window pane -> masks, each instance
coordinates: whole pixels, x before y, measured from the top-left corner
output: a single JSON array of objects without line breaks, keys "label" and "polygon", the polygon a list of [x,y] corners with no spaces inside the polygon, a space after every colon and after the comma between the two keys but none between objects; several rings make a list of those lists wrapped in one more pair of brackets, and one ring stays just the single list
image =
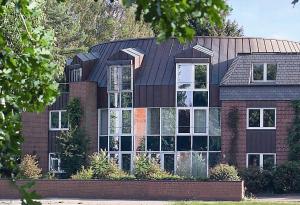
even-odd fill
[{"label": "window pane", "polygon": [[128,173],[131,171],[131,154],[122,154],[122,170]]},{"label": "window pane", "polygon": [[196,107],[207,107],[208,105],[208,92],[206,91],[194,91],[193,94],[193,106]]},{"label": "window pane", "polygon": [[260,155],[253,154],[249,154],[248,157],[248,167],[251,168],[259,168],[260,166]]},{"label": "window pane", "polygon": [[122,92],[121,95],[121,107],[123,108],[132,107],[132,93],[130,92]]},{"label": "window pane", "polygon": [[110,100],[109,105],[109,107],[112,108],[118,108],[119,106],[119,94],[117,93],[109,93],[109,102]]},{"label": "window pane", "polygon": [[263,169],[268,170],[272,170],[274,168],[275,164],[275,156],[273,155],[263,155]]},{"label": "window pane", "polygon": [[209,136],[209,150],[212,151],[221,151],[221,136]]},{"label": "window pane", "polygon": [[109,139],[109,151],[119,151],[119,137],[117,136],[110,136]]},{"label": "window pane", "polygon": [[177,157],[176,164],[176,174],[180,176],[187,177],[191,177],[191,153],[189,152],[179,152],[181,153],[177,153],[176,159]]},{"label": "window pane", "polygon": [[191,149],[191,136],[177,136],[177,151],[190,151]]},{"label": "window pane", "polygon": [[147,136],[147,150],[150,151],[160,151],[160,137],[158,136]]},{"label": "window pane", "polygon": [[108,151],[108,137],[106,136],[100,136],[99,139],[99,151],[102,150]]},{"label": "window pane", "polygon": [[61,128],[68,128],[68,115],[66,111],[61,111]]},{"label": "window pane", "polygon": [[206,110],[194,110],[194,133],[206,133],[207,127]]},{"label": "window pane", "polygon": [[220,164],[221,160],[221,152],[210,152],[209,155],[209,168],[212,168],[217,165]]},{"label": "window pane", "polygon": [[267,64],[267,80],[276,80],[277,68],[277,64]]},{"label": "window pane", "polygon": [[161,137],[162,149],[161,147],[162,151],[174,151],[175,149],[175,137],[173,136],[163,136]]},{"label": "window pane", "polygon": [[160,135],[160,109],[158,108],[149,108],[147,114],[147,132],[149,135],[156,134]]},{"label": "window pane", "polygon": [[249,127],[260,127],[260,110],[258,109],[249,109]]},{"label": "window pane", "polygon": [[174,154],[164,154],[164,170],[168,172],[173,174],[174,172]]},{"label": "window pane", "polygon": [[193,92],[191,91],[177,91],[177,106],[180,107],[192,107],[193,105]]},{"label": "window pane", "polygon": [[119,125],[120,126],[119,122],[120,122],[119,112],[114,110],[110,110],[109,112],[110,116],[109,115],[110,119],[110,134],[119,134],[119,127],[120,129]]},{"label": "window pane", "polygon": [[122,90],[131,90],[131,67],[122,67]]},{"label": "window pane", "polygon": [[180,109],[182,110],[178,110],[178,133],[190,133],[190,110],[186,110]]},{"label": "window pane", "polygon": [[162,135],[173,135],[175,134],[176,120],[176,109],[172,108],[162,108],[161,110],[162,126],[161,124]]},{"label": "window pane", "polygon": [[132,151],[132,136],[122,136],[121,139],[121,151]]},{"label": "window pane", "polygon": [[193,151],[207,151],[208,142],[207,141],[207,136],[193,136]]},{"label": "window pane", "polygon": [[207,66],[205,65],[195,65],[195,88],[198,89],[205,89],[207,86]]},{"label": "window pane", "polygon": [[109,159],[114,162],[118,165],[119,163],[119,154],[110,154],[110,155]]},{"label": "window pane", "polygon": [[57,128],[58,130],[59,126],[59,112],[50,112],[51,124],[51,128]]},{"label": "window pane", "polygon": [[108,110],[100,110],[100,122],[99,120],[100,126],[100,135],[107,135],[108,133]]},{"label": "window pane", "polygon": [[275,127],[275,109],[264,109],[263,112],[263,126],[266,127]]},{"label": "window pane", "polygon": [[112,66],[114,67],[110,67],[110,77],[109,79],[110,81],[109,86],[110,84],[109,90],[116,91],[118,91],[118,67]]},{"label": "window pane", "polygon": [[131,132],[131,110],[122,110],[122,133],[125,134],[130,134]]},{"label": "window pane", "polygon": [[193,153],[192,156],[192,176],[196,178],[206,178],[207,176],[207,154],[205,153]]},{"label": "window pane", "polygon": [[253,64],[253,80],[263,80],[264,66],[264,64]]},{"label": "window pane", "polygon": [[220,136],[221,134],[221,127],[220,112],[220,108],[209,108],[209,135],[214,136]]},{"label": "window pane", "polygon": [[177,76],[177,88],[182,89],[192,89],[193,87],[193,69],[194,69],[192,64],[188,65],[182,64],[183,65],[178,65]]}]

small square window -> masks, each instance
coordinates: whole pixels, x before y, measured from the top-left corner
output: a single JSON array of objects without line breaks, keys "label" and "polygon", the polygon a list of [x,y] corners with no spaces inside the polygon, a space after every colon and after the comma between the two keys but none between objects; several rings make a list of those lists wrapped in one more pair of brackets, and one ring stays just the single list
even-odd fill
[{"label": "small square window", "polygon": [[68,121],[68,115],[66,111],[64,110],[59,110],[57,111],[50,111],[49,114],[49,129],[52,130],[67,130],[69,126]]},{"label": "small square window", "polygon": [[275,127],[275,109],[264,109],[263,112],[263,127]]},{"label": "small square window", "polygon": [[177,107],[192,107],[193,105],[193,92],[191,91],[177,91]]},{"label": "small square window", "polygon": [[177,151],[190,151],[191,149],[191,136],[177,136]]},{"label": "small square window", "polygon": [[248,157],[248,167],[253,168],[260,168],[260,155],[258,154],[249,154]]},{"label": "small square window", "polygon": [[119,151],[119,137],[117,136],[110,136],[109,141],[109,150],[112,151]]},{"label": "small square window", "polygon": [[102,150],[108,151],[108,137],[106,136],[100,136],[99,139],[99,151]]},{"label": "small square window", "polygon": [[158,136],[147,136],[147,150],[150,151],[160,151],[160,137]]},{"label": "small square window", "polygon": [[277,64],[267,64],[267,79],[268,81],[272,81],[276,80],[277,68]]},{"label": "small square window", "polygon": [[207,147],[208,145],[207,140],[207,136],[193,136],[193,151],[207,151]]},{"label": "small square window", "polygon": [[50,115],[51,127],[53,129],[59,129],[59,112],[53,111],[51,113],[50,111]]},{"label": "small square window", "polygon": [[260,109],[249,109],[249,127],[260,127]]},{"label": "small square window", "polygon": [[193,94],[193,106],[196,107],[207,107],[208,105],[208,92],[206,91],[194,91]]},{"label": "small square window", "polygon": [[161,139],[162,147],[162,151],[174,151],[175,149],[175,137],[173,136],[162,136]]},{"label": "small square window", "polygon": [[253,64],[253,80],[256,81],[263,81],[264,79],[264,64]]},{"label": "small square window", "polygon": [[121,136],[121,151],[132,151],[132,136]]}]

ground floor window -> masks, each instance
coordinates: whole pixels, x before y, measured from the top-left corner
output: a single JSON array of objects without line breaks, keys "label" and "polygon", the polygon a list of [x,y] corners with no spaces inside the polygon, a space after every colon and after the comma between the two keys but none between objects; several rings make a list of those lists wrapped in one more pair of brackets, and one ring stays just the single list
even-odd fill
[{"label": "ground floor window", "polygon": [[61,173],[64,171],[61,168],[61,161],[58,155],[59,154],[53,153],[49,153],[49,172],[56,173]]},{"label": "ground floor window", "polygon": [[267,170],[271,170],[276,164],[276,154],[274,153],[248,153],[247,156],[247,168],[259,168]]}]

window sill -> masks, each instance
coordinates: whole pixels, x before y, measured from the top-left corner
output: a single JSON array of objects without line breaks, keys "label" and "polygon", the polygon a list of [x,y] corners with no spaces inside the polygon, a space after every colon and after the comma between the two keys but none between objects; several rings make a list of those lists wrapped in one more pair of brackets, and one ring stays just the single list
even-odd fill
[{"label": "window sill", "polygon": [[276,127],[248,127],[245,129],[250,130],[276,130]]}]

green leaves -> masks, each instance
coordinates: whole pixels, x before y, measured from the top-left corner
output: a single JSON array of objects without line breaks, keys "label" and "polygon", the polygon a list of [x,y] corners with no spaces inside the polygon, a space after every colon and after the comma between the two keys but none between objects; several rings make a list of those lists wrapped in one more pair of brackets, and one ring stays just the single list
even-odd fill
[{"label": "green leaves", "polygon": [[123,0],[123,4],[127,6],[137,5],[136,14],[136,19],[139,20],[143,19],[146,22],[151,24],[152,28],[158,32],[158,39],[160,42],[165,40],[171,37],[176,37],[182,43],[187,41],[191,41],[195,34],[195,30],[190,24],[189,20],[194,19],[200,23],[206,19],[213,24],[222,25],[222,13],[227,12],[229,8],[225,0],[180,0],[176,1],[170,0],[154,0],[150,1],[146,0]]}]

